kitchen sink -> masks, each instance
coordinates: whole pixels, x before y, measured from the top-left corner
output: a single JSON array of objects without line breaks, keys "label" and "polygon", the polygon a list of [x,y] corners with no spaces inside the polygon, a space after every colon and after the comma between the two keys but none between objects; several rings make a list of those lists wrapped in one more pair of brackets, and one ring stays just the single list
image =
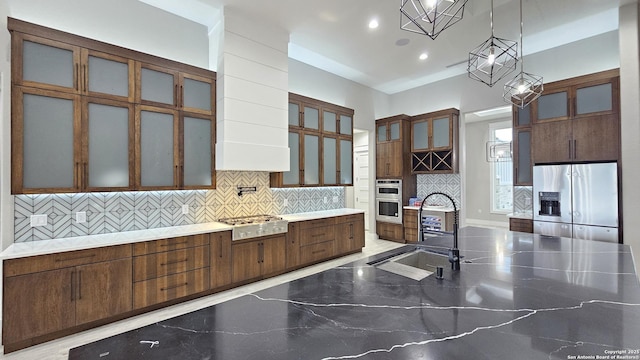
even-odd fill
[{"label": "kitchen sink", "polygon": [[371,264],[380,269],[399,275],[418,281],[419,281],[435,273],[436,267],[440,266],[444,269],[450,269],[451,265],[448,260],[448,256],[419,249],[399,254]]}]

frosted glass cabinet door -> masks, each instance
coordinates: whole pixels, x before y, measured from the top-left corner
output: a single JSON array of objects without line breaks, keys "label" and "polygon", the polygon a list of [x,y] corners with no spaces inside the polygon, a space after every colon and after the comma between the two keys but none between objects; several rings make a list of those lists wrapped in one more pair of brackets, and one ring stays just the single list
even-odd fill
[{"label": "frosted glass cabinet door", "polygon": [[23,95],[23,116],[22,120],[23,130],[22,138],[23,142],[23,174],[22,189],[71,189],[75,188],[74,174],[78,171],[78,164],[75,160],[74,153],[74,126],[78,117],[74,104],[74,96],[70,95],[58,97],[52,92],[47,96],[25,93]]},{"label": "frosted glass cabinet door", "polygon": [[517,184],[524,185],[532,184],[533,175],[532,175],[531,152],[531,131],[527,130],[525,131],[517,131],[517,143],[518,141],[517,150],[517,169],[516,180]]},{"label": "frosted glass cabinet door", "polygon": [[183,185],[185,188],[190,187],[213,187],[212,176],[212,121],[208,119],[189,117],[184,117],[183,178]]},{"label": "frosted glass cabinet door", "polygon": [[319,184],[319,168],[320,170],[319,161],[319,137],[314,135],[304,135],[304,184],[309,185],[315,185]]},{"label": "frosted glass cabinet door", "polygon": [[332,112],[327,111],[323,111],[323,131],[326,132],[336,133],[337,127],[336,128],[337,119],[336,114]]},{"label": "frosted glass cabinet door", "polygon": [[352,135],[352,116],[340,115],[340,134],[351,135]]},{"label": "frosted glass cabinet door", "polygon": [[208,114],[211,114],[213,106],[212,105],[212,95],[213,87],[210,80],[190,78],[183,75],[182,94],[182,100],[181,107],[189,111]]},{"label": "frosted glass cabinet door", "polygon": [[337,184],[337,168],[336,164],[337,160],[337,142],[335,138],[329,137],[323,137],[323,185]]},{"label": "frosted glass cabinet door", "polygon": [[390,140],[394,141],[395,140],[400,140],[400,124],[399,122],[395,122],[390,124]]},{"label": "frosted glass cabinet door", "polygon": [[352,155],[353,157],[352,143],[350,140],[340,140],[340,184],[353,184],[353,176]]},{"label": "frosted glass cabinet door", "polygon": [[319,129],[319,110],[315,108],[305,106],[304,109],[304,127],[310,129]]},{"label": "frosted glass cabinet door", "polygon": [[433,144],[433,148],[446,148],[451,146],[450,141],[450,126],[449,117],[434,119],[433,122],[433,133],[432,138]]},{"label": "frosted glass cabinet door", "polygon": [[79,74],[79,49],[65,44],[49,41],[42,40],[43,43],[32,41],[30,37],[24,35],[24,40],[22,43],[22,80],[25,82],[32,82],[43,84],[50,89],[61,88],[72,89],[77,90],[77,78]]},{"label": "frosted glass cabinet door", "polygon": [[141,67],[139,69],[140,75],[140,79],[138,95],[140,97],[140,101],[153,104],[177,105],[177,87],[175,75],[169,72],[162,71],[153,67]]},{"label": "frosted glass cabinet door", "polygon": [[90,188],[130,188],[130,165],[129,156],[130,146],[129,142],[130,136],[130,121],[132,109],[127,105],[117,106],[95,103],[88,103],[87,108],[87,146],[88,164],[83,164],[84,176],[89,178],[84,179],[85,184]]},{"label": "frosted glass cabinet door", "polygon": [[537,119],[541,120],[557,118],[564,118],[568,117],[568,93],[565,91],[561,91],[563,92],[552,93],[545,95],[540,96],[537,101],[538,113]]},{"label": "frosted glass cabinet door", "polygon": [[412,133],[413,139],[412,148],[414,151],[421,150],[425,150],[429,149],[428,123],[428,121],[419,121],[413,122],[412,127]]},{"label": "frosted glass cabinet door", "polygon": [[144,187],[167,188],[173,188],[176,184],[174,176],[174,126],[175,116],[171,114],[165,113],[141,110],[140,115],[140,184]]},{"label": "frosted glass cabinet door", "polygon": [[133,100],[133,88],[130,86],[131,82],[129,69],[130,65],[127,59],[96,53],[89,53],[86,56],[87,65],[83,65],[84,78],[83,91],[93,93],[112,95],[118,99],[127,100]]},{"label": "frosted glass cabinet door", "polygon": [[296,103],[289,103],[288,106],[288,124],[291,126],[296,126],[296,127],[300,126],[299,122],[300,112],[300,108],[298,104]]},{"label": "frosted glass cabinet door", "polygon": [[296,185],[300,184],[300,168],[299,164],[300,158],[300,139],[298,133],[289,132],[288,137],[290,153],[290,170],[283,173],[283,184],[288,185]]},{"label": "frosted glass cabinet door", "polygon": [[377,126],[377,142],[383,142],[387,141],[387,125],[381,125]]},{"label": "frosted glass cabinet door", "polygon": [[612,83],[606,83],[598,85],[580,88],[576,89],[576,115],[580,115],[592,113],[611,111],[613,108],[613,100]]}]

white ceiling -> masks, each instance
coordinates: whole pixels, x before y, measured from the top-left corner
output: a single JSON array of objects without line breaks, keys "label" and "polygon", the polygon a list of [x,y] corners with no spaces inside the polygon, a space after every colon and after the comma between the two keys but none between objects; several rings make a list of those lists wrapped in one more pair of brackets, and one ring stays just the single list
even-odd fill
[{"label": "white ceiling", "polygon": [[[290,32],[289,56],[295,59],[389,94],[395,93],[464,73],[469,51],[490,37],[489,12],[491,0],[469,0],[464,13],[464,19],[438,36],[436,40],[400,29],[400,0],[275,0],[269,1],[239,0],[139,0],[203,24],[211,28],[223,7],[235,8],[248,15],[280,26]],[[530,54],[618,29],[618,5],[628,0],[523,0],[524,24],[524,55]],[[519,40],[519,0],[494,0],[494,29],[496,37]],[[372,18],[378,19],[380,26],[374,31],[367,26]],[[396,41],[408,38],[409,44],[397,47]],[[430,57],[422,62],[417,56],[426,51]]]}]

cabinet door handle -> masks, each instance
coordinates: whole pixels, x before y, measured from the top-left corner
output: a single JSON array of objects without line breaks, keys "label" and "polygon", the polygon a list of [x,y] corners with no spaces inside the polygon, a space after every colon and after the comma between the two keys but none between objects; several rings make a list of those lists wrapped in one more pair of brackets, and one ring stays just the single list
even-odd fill
[{"label": "cabinet door handle", "polygon": [[85,65],[83,65],[83,90],[84,92],[88,92],[88,79],[87,66]]},{"label": "cabinet door handle", "polygon": [[72,271],[71,274],[71,281],[70,279],[71,285],[70,290],[71,296],[70,294],[71,298],[70,299],[72,303],[74,301],[75,285],[75,278],[74,280],[75,271]]},{"label": "cabinet door handle", "polygon": [[184,187],[184,165],[181,164],[180,166],[180,170],[179,174],[178,179],[180,183],[179,187]]},{"label": "cabinet door handle", "polygon": [[219,258],[223,258],[222,251],[223,249],[222,244],[222,240],[223,239],[219,238]]},{"label": "cabinet door handle", "polygon": [[350,226],[350,237],[348,238],[353,239],[354,237],[354,229],[353,224],[348,225]]},{"label": "cabinet door handle", "polygon": [[188,244],[188,240],[179,242],[171,243],[165,243],[158,245],[162,247],[171,246],[181,245]]},{"label": "cabinet door handle", "polygon": [[184,100],[183,87],[181,84],[180,89],[179,95],[180,103],[180,107],[184,107]]},{"label": "cabinet door handle", "polygon": [[577,141],[575,138],[573,141],[573,155],[574,159],[577,159]]},{"label": "cabinet door handle", "polygon": [[75,71],[76,79],[75,86],[76,90],[80,91],[81,89],[80,84],[81,80],[80,75],[79,65],[77,62],[75,65]]},{"label": "cabinet door handle", "polygon": [[183,283],[168,287],[160,288],[161,291],[165,291],[178,288],[180,287],[187,286],[188,284],[188,282],[185,282]]},{"label": "cabinet door handle", "polygon": [[174,88],[174,106],[178,106],[178,85],[176,84]]},{"label": "cabinet door handle", "polygon": [[159,264],[162,266],[164,266],[175,265],[183,262],[187,262],[188,260],[188,258],[184,258],[184,259],[172,261],[168,261],[164,263]]},{"label": "cabinet door handle", "polygon": [[78,300],[81,300],[82,298],[82,271],[78,271]]},{"label": "cabinet door handle", "polygon": [[87,189],[88,187],[88,167],[87,162],[84,162],[83,165],[83,179],[84,189]]},{"label": "cabinet door handle", "polygon": [[82,256],[69,258],[55,259],[55,262],[64,262],[77,260],[84,259],[92,258],[96,256],[96,254],[92,254],[90,255]]},{"label": "cabinet door handle", "polygon": [[572,141],[570,140],[568,141],[569,145],[569,157],[571,160],[572,156]]}]

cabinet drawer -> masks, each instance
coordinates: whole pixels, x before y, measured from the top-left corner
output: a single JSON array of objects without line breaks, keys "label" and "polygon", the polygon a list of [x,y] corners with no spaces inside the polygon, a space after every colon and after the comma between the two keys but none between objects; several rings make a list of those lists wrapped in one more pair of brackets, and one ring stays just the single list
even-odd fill
[{"label": "cabinet drawer", "polygon": [[412,210],[404,209],[403,212],[403,226],[406,228],[417,228],[418,222],[418,211],[416,210]]},{"label": "cabinet drawer", "polygon": [[134,308],[137,309],[205,291],[209,288],[209,268],[204,268],[195,270],[148,280],[134,283]]},{"label": "cabinet drawer", "polygon": [[15,259],[4,260],[4,277],[7,277],[44,271],[63,268],[124,258],[131,257],[131,245],[114,246],[75,251],[44,255]]},{"label": "cabinet drawer", "polygon": [[336,218],[335,223],[338,224],[351,222],[364,221],[364,214],[354,214],[350,215],[342,216]]},{"label": "cabinet drawer", "polygon": [[145,242],[134,244],[134,255],[144,255],[158,252],[162,252],[192,247],[205,245],[209,243],[209,234],[200,234],[196,235],[172,238]]},{"label": "cabinet drawer", "polygon": [[334,217],[329,217],[331,218],[326,218],[310,220],[301,222],[300,225],[300,229],[303,231],[311,228],[318,227],[324,227],[333,226],[335,223],[336,218]]},{"label": "cabinet drawer", "polygon": [[328,241],[333,241],[335,238],[335,233],[334,224],[329,226],[309,228],[301,231],[300,242],[300,246],[303,246],[320,243]]},{"label": "cabinet drawer", "polygon": [[510,227],[510,231],[516,231],[520,232],[533,233],[533,220],[529,219],[524,219],[510,218],[509,221]]},{"label": "cabinet drawer", "polygon": [[134,281],[140,281],[201,268],[210,266],[210,256],[209,245],[176,250],[134,257]]},{"label": "cabinet drawer", "polygon": [[301,264],[306,264],[315,262],[323,260],[334,256],[335,250],[335,241],[327,241],[321,243],[310,245],[300,247],[300,260]]}]

